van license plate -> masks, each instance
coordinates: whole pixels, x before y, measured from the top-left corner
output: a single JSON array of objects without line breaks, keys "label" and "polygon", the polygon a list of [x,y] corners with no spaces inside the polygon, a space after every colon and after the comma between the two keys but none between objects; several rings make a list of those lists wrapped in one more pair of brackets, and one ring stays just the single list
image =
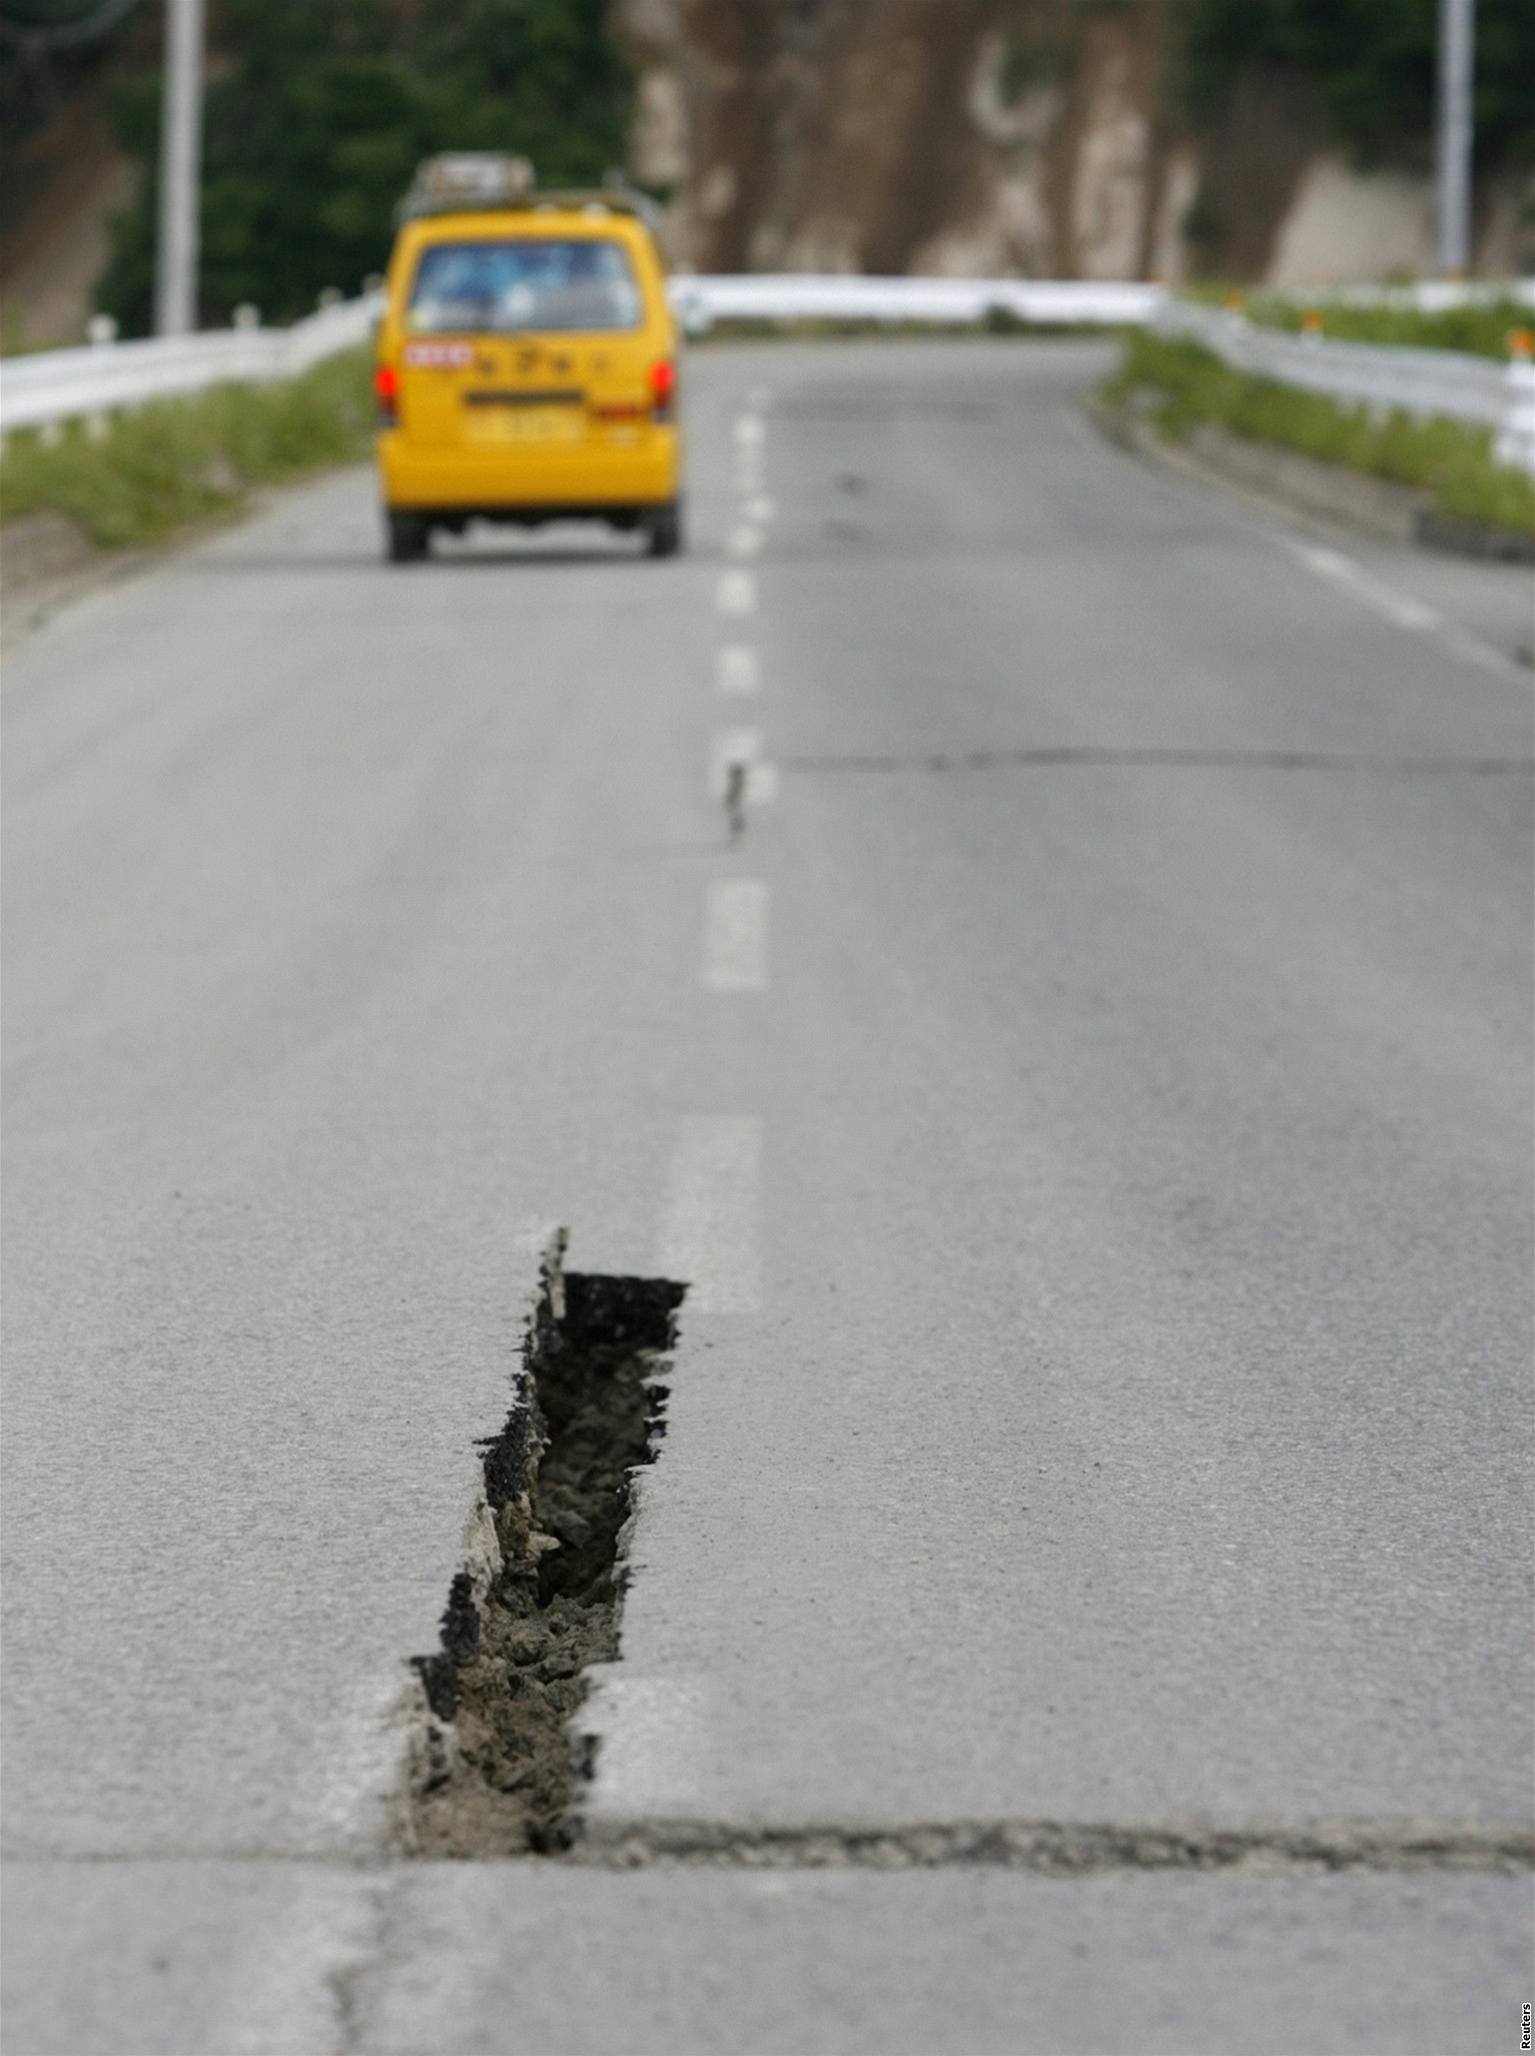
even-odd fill
[{"label": "van license plate", "polygon": [[553,407],[479,406],[465,409],[465,438],[477,444],[547,445],[572,443],[582,438],[585,426],[584,411],[575,407]]}]

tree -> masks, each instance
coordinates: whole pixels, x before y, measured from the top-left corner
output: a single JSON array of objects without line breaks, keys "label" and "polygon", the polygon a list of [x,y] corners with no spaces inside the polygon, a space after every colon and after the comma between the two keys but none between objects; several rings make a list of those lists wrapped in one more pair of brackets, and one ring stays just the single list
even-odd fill
[{"label": "tree", "polygon": [[[222,321],[242,302],[254,302],[269,320],[287,321],[309,310],[324,287],[351,292],[388,257],[395,208],[421,158],[446,149],[506,150],[530,156],[546,183],[593,183],[622,158],[629,102],[629,78],[603,27],[604,0],[309,0],[301,6],[271,6],[267,0],[215,0],[205,121],[200,312],[203,320]],[[152,304],[160,95],[158,73],[125,81],[114,98],[118,132],[145,169],[139,200],[116,225],[112,260],[98,290],[98,302],[131,332],[148,329]]]},{"label": "tree", "polygon": [[[1313,81],[1331,126],[1362,163],[1426,168],[1432,156],[1438,31],[1438,0],[1183,0],[1181,32],[1185,81],[1191,110],[1198,121],[1226,102],[1237,75],[1267,67],[1284,67]],[[1535,160],[1535,0],[1478,0],[1475,117],[1478,162],[1486,171]]]}]

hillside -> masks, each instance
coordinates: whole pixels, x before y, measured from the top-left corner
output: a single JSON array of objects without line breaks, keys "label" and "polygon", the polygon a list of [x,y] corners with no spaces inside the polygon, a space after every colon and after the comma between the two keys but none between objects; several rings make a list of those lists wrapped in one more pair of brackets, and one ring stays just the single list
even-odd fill
[{"label": "hillside", "polygon": [[[631,172],[667,199],[674,256],[694,268],[984,271],[1043,276],[1212,276],[1293,285],[1430,267],[1434,0],[804,0],[396,0],[335,0],[327,8],[271,9],[261,0],[212,0],[202,279],[204,319],[221,320],[243,299],[288,319],[328,285],[350,290],[383,259],[393,201],[420,154],[449,146],[526,149],[549,178],[592,179],[627,155]],[[4,54],[6,229],[0,263],[8,336],[44,341],[79,333],[92,295],[135,331],[147,323],[152,268],[158,12],[141,1],[111,38],[86,52]],[[1493,272],[1535,268],[1535,117],[1519,84],[1535,73],[1535,0],[1481,0],[1478,35],[1478,266]],[[45,0],[0,0],[0,29],[23,3],[35,13]]]},{"label": "hillside", "polygon": [[[1432,253],[1428,171],[1434,25],[1432,0],[1297,0],[843,0],[618,0],[616,20],[639,73],[634,148],[640,174],[675,189],[677,247],[700,268],[994,271],[1059,276],[1211,275],[1282,282],[1428,266]],[[1478,107],[1482,165],[1479,260],[1491,270],[1531,263],[1531,115],[1517,84],[1535,74],[1535,11],[1526,0],[1482,0]]]}]

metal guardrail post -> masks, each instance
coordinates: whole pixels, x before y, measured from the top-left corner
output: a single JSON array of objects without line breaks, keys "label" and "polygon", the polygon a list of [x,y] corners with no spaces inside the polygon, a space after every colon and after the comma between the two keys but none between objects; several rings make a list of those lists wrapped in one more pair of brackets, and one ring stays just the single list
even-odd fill
[{"label": "metal guardrail post", "polygon": [[1515,355],[1510,361],[1505,371],[1505,406],[1494,444],[1494,453],[1498,461],[1535,474],[1535,361]]}]

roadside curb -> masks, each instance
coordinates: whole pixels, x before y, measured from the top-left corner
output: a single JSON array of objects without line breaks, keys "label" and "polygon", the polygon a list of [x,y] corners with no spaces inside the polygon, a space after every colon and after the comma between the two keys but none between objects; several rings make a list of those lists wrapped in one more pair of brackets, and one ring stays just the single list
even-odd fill
[{"label": "roadside curb", "polygon": [[61,609],[98,588],[124,580],[169,555],[174,543],[146,549],[104,549],[93,543],[76,524],[63,515],[47,512],[19,517],[0,525],[0,646],[9,649],[43,625]]},{"label": "roadside curb", "polygon": [[1325,463],[1275,444],[1246,441],[1211,423],[1201,423],[1187,444],[1171,441],[1134,410],[1092,394],[1086,403],[1090,418],[1112,443],[1200,482],[1234,490],[1283,515],[1345,526],[1378,540],[1417,546],[1487,561],[1535,563],[1535,539],[1442,515],[1426,493]]},{"label": "roadside curb", "polygon": [[70,518],[51,511],[18,516],[0,525],[0,646],[9,651],[67,607],[94,592],[167,564],[218,534],[243,526],[287,495],[307,488],[349,466],[323,466],[299,478],[250,486],[238,503],[180,527],[154,542],[131,548],[96,545]]}]

